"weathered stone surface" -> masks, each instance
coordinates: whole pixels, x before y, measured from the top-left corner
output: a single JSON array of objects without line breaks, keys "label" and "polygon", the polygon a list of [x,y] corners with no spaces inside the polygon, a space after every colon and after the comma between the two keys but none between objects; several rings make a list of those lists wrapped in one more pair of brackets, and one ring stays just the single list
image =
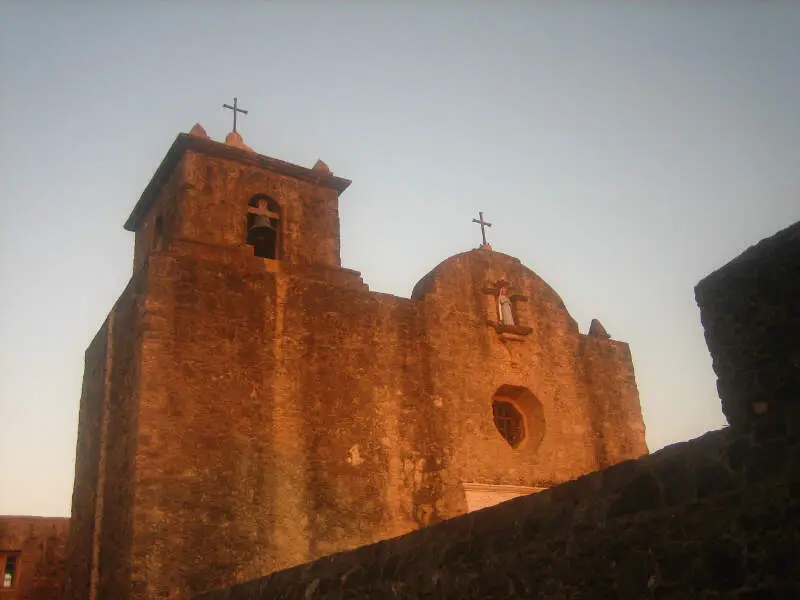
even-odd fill
[{"label": "weathered stone surface", "polygon": [[614,517],[659,508],[664,502],[661,486],[657,479],[651,474],[646,474],[633,479],[624,487],[620,496],[612,505],[608,515]]},{"label": "weathered stone surface", "polygon": [[[533,272],[508,255],[479,249],[446,259],[417,285],[409,299],[370,292],[357,273],[340,267],[338,195],[350,183],[321,170],[299,167],[188,135],[178,138],[125,225],[136,231],[133,278],[86,355],[73,510],[74,526],[67,599],[181,598],[449,520],[468,511],[463,483],[545,488],[647,452],[630,350],[626,343],[582,335],[557,294]],[[394,572],[397,597],[414,596],[416,584],[435,594],[441,585],[428,573],[416,583],[406,561],[393,565],[378,559],[350,566],[334,580],[318,577],[316,564],[291,594],[335,594],[356,586],[382,598],[387,589],[381,573]],[[278,204],[278,261],[257,258],[246,243],[248,202],[266,195]],[[531,333],[511,343],[489,325],[497,305],[483,290],[502,278],[516,291],[516,316]],[[572,489],[570,502],[542,522],[544,531],[557,531],[573,522],[588,526],[601,506],[575,509],[583,492],[601,488],[602,481],[588,479]],[[492,414],[492,398],[503,393],[524,417],[525,437],[513,449],[502,436]],[[492,580],[468,583],[493,595],[519,584],[497,564]],[[642,512],[654,501],[651,487],[639,485],[625,502]],[[488,548],[470,542],[454,559],[468,563],[485,557]],[[505,542],[477,529],[455,529],[463,541],[482,534],[500,546]],[[564,539],[555,539],[549,552],[560,557],[572,552]],[[508,538],[524,544],[522,524],[509,523]],[[416,553],[434,560],[447,544]]]},{"label": "weathered stone surface", "polygon": [[[447,597],[467,599],[532,597],[541,598],[791,598],[800,587],[797,567],[800,556],[796,536],[800,521],[800,496],[791,496],[789,488],[800,484],[800,475],[772,472],[759,479],[749,478],[743,470],[730,471],[727,457],[733,447],[758,450],[750,431],[730,428],[704,435],[697,443],[673,445],[649,456],[595,473],[547,490],[444,522],[428,529],[272,574],[266,578],[200,596],[196,600],[259,600],[292,596],[289,590],[315,584],[314,598]],[[659,488],[671,481],[696,478],[705,498],[667,507],[662,504]],[[368,577],[352,581],[348,578],[339,592],[323,593],[326,581],[338,581],[351,570],[367,564],[376,566]],[[577,527],[574,518],[565,519],[565,504],[571,505],[567,514],[593,513],[591,527]],[[800,422],[800,407],[780,413],[791,430]],[[716,482],[707,485],[698,481],[704,474]],[[674,472],[682,466],[688,476],[678,478]],[[796,448],[800,443],[796,437],[784,442]],[[599,478],[609,480],[588,485],[582,482]],[[618,509],[621,498],[626,510]],[[385,590],[382,597],[373,590]]]},{"label": "weathered stone surface", "polygon": [[725,466],[718,464],[709,464],[701,467],[696,471],[696,483],[697,495],[699,499],[715,496],[726,492],[735,489],[736,485],[736,481],[733,475]]},{"label": "weathered stone surface", "polygon": [[800,221],[771,237],[760,242],[701,281],[694,290],[718,382],[723,411],[731,424],[738,424],[756,419],[782,403],[800,403]]},{"label": "weathered stone surface", "polygon": [[598,319],[594,318],[591,322],[589,328],[588,335],[592,337],[596,337],[604,339],[607,339],[611,337],[603,326]]},{"label": "weathered stone surface", "polygon": [[196,123],[189,131],[189,135],[200,138],[209,139],[209,137],[206,131],[200,123]]},{"label": "weathered stone surface", "polygon": [[[329,557],[311,565],[274,573],[265,579],[200,596],[198,600],[277,598],[303,584],[309,569],[313,569],[317,588],[354,564],[384,562],[375,579],[342,586],[343,597],[373,598],[375,588],[384,590],[383,597],[536,598],[770,599],[800,597],[800,406],[792,392],[797,373],[796,342],[774,332],[764,337],[757,330],[764,324],[793,328],[797,308],[796,225],[792,234],[778,234],[780,250],[764,264],[755,253],[733,262],[733,278],[742,277],[759,292],[753,297],[735,286],[708,291],[721,280],[713,276],[697,288],[726,411],[734,426],[635,460],[630,460],[539,493],[523,497],[380,544]],[[434,279],[423,279],[413,296],[420,297],[435,289]],[[776,273],[793,278],[782,287],[773,277]],[[446,581],[445,588],[436,588],[431,581]],[[763,277],[754,270],[753,264],[767,272]],[[733,339],[735,350],[725,345]],[[744,264],[745,274],[735,272]]]},{"label": "weathered stone surface", "polygon": [[9,590],[3,587],[2,573],[0,573],[0,597],[4,600],[62,600],[64,592],[64,587],[69,519],[59,518],[20,516],[0,516],[0,553],[14,553],[16,557],[16,578],[12,581],[13,585]]},{"label": "weathered stone surface", "polygon": [[237,132],[232,132],[227,133],[225,140],[226,144],[234,147],[253,152],[251,148],[245,144],[241,135]]},{"label": "weathered stone surface", "polygon": [[320,173],[324,175],[332,175],[332,172],[326,163],[319,158],[312,167],[312,171]]}]

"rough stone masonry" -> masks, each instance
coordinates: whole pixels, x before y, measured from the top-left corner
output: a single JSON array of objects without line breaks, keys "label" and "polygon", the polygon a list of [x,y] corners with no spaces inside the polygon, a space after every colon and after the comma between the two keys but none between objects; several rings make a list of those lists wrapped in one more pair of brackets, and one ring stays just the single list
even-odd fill
[{"label": "rough stone masonry", "polygon": [[27,516],[12,516],[0,515],[0,600],[61,600],[64,595],[64,590],[69,519],[63,518]]},{"label": "rough stone masonry", "polygon": [[[421,280],[407,299],[369,291],[359,274],[340,265],[339,200],[350,181],[335,176],[321,160],[311,170],[254,153],[236,135],[218,144],[198,126],[175,140],[125,225],[136,234],[132,278],[87,350],[78,435],[66,598],[116,600],[189,597],[332,554],[418,530],[517,495],[533,493],[648,452],[629,345],[603,335],[583,335],[554,290],[516,259],[484,246],[446,259]],[[501,288],[506,320],[498,311]]]},{"label": "rough stone masonry", "polygon": [[776,600],[800,598],[800,299],[800,227],[800,222],[755,246],[702,281],[695,290],[719,382],[719,391],[731,426],[635,460],[630,460],[527,497],[518,498],[405,536],[334,555],[240,585],[199,596],[197,600],[305,600],[446,598],[455,600],[521,598],[552,599]]}]

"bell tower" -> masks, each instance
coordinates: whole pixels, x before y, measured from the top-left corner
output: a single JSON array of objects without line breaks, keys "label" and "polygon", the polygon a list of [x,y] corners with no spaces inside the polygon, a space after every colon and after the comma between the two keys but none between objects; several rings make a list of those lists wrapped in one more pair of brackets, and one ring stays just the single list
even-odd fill
[{"label": "bell tower", "polygon": [[[282,456],[294,446],[282,439],[283,432],[299,428],[284,400],[276,369],[282,355],[291,354],[291,337],[282,333],[316,321],[302,303],[317,302],[326,293],[368,293],[358,273],[340,267],[338,200],[351,181],[334,176],[321,160],[310,169],[258,154],[234,130],[221,142],[213,141],[199,124],[175,139],[124,225],[135,234],[133,275],[86,352],[78,438],[66,599],[139,600],[155,597],[181,598],[234,581],[237,566],[250,562],[253,576],[292,562],[309,558],[307,536],[290,514],[297,495],[291,475],[276,476],[285,465],[302,463],[302,456]],[[204,556],[203,563],[217,566],[198,577],[181,574],[193,556]],[[286,373],[296,373],[303,360],[292,359]],[[183,537],[164,533],[186,527],[189,533]],[[248,559],[256,546],[265,550],[255,561]],[[297,395],[287,395],[286,401],[297,402]]]},{"label": "bell tower", "polygon": [[227,248],[265,260],[300,265],[340,266],[338,198],[351,182],[335,176],[321,159],[310,169],[258,154],[245,144],[238,132],[230,132],[223,143],[212,141],[198,123],[186,134],[179,134],[125,224],[125,228],[135,232],[134,271],[142,266],[153,251],[169,251],[179,244],[189,242]]}]

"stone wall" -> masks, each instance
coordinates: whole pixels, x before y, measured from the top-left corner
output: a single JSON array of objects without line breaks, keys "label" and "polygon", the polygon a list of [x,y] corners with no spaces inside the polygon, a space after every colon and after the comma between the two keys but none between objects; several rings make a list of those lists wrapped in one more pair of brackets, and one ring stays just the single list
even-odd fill
[{"label": "stone wall", "polygon": [[25,516],[0,516],[0,553],[13,553],[17,556],[16,577],[12,587],[8,589],[3,587],[2,573],[0,575],[0,597],[4,600],[59,600],[63,599],[64,587],[69,519]]},{"label": "stone wall", "polygon": [[126,598],[130,586],[135,452],[138,424],[138,390],[141,359],[141,325],[143,285],[146,280],[146,271],[142,270],[129,283],[86,352],[83,390],[80,405],[75,478],[72,507],[73,526],[70,533],[65,599],[84,600],[88,598]]},{"label": "stone wall", "polygon": [[224,590],[199,596],[196,600],[300,600],[358,598],[469,598],[671,599],[702,598],[747,600],[800,597],[800,548],[797,533],[800,528],[800,411],[793,407],[771,413],[751,429],[731,428],[713,432],[689,442],[674,445],[635,461],[628,461],[539,493],[516,499],[395,539],[332,556]]},{"label": "stone wall", "polygon": [[[696,291],[730,427],[591,474],[538,493],[513,500],[399,538],[333,556],[198,598],[214,600],[381,598],[613,598],[753,600],[800,597],[800,379],[798,315],[800,308],[800,223],[759,244],[698,284]],[[596,365],[623,347],[599,347],[592,358],[583,360],[591,381],[597,381]],[[625,407],[606,407],[607,397],[594,391],[598,422],[614,421],[613,412]],[[600,381],[629,374],[606,367],[598,372]]]},{"label": "stone wall", "polygon": [[718,380],[718,388],[723,410],[730,423],[744,423],[780,404],[800,401],[800,221],[752,247],[729,263],[705,278],[696,286],[696,297]]},{"label": "stone wall", "polygon": [[[607,339],[586,343],[555,292],[517,261],[501,253],[474,251],[446,262],[434,271],[432,289],[421,298],[406,299],[370,292],[356,273],[338,268],[267,262],[249,255],[247,247],[227,247],[174,240],[167,251],[149,255],[138,407],[130,598],[177,597],[250,579],[318,557],[399,535],[466,513],[465,483],[546,487],[646,452],[628,346]],[[512,448],[499,434],[492,419],[491,396],[505,384],[532,391],[542,408],[547,426],[541,444]],[[533,330],[525,339],[505,342],[487,322],[485,282],[507,276],[530,298],[523,317]]]},{"label": "stone wall", "polygon": [[[211,142],[177,139],[188,147],[168,156],[128,222],[136,231],[135,274],[87,356],[73,511],[77,523],[68,599],[125,600],[179,598],[243,581],[324,556],[390,538],[467,513],[466,487],[487,486],[482,503],[516,490],[545,488],[647,452],[630,351],[624,342],[582,335],[557,293],[517,259],[485,248],[466,252],[441,262],[406,299],[370,291],[357,272],[339,267],[338,194],[348,182]],[[247,202],[264,193],[281,204],[281,261],[258,259],[246,242]],[[517,408],[522,439],[510,444],[499,432],[492,410],[496,395]],[[518,324],[499,326],[495,291],[499,280],[508,281]],[[163,235],[153,235],[159,216]]]},{"label": "stone wall", "polygon": [[85,352],[85,367],[79,413],[78,435],[76,449],[75,474],[72,501],[72,510],[68,552],[70,559],[66,579],[67,598],[88,597],[91,584],[97,513],[97,503],[99,486],[101,449],[103,445],[102,425],[103,403],[106,384],[109,331],[109,319],[106,320]]},{"label": "stone wall", "polygon": [[[443,261],[416,286],[411,298],[421,303],[425,319],[423,337],[427,351],[431,400],[440,402],[445,410],[435,412],[432,418],[446,423],[446,430],[436,436],[447,441],[442,452],[450,457],[448,470],[456,480],[546,487],[646,453],[645,434],[629,346],[616,340],[591,338],[582,334],[557,292],[519,260],[503,253],[480,249],[458,254]],[[487,410],[494,394],[506,384],[528,390],[542,407],[546,432],[540,446],[534,450],[524,443],[514,452],[498,435]],[[497,280],[507,280],[514,298],[518,325],[531,331],[518,334],[499,331],[489,323],[497,322],[496,296],[489,291]],[[518,407],[531,422],[534,416],[520,403]],[[424,400],[417,400],[417,406],[425,406]]]}]

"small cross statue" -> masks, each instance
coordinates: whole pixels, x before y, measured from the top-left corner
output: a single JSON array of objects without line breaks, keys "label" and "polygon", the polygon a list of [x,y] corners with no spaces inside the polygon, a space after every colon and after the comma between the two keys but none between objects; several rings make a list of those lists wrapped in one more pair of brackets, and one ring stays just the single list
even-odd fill
[{"label": "small cross statue", "polygon": [[237,111],[244,114],[248,114],[248,111],[243,109],[238,108],[238,100],[235,96],[233,106],[227,104],[223,104],[223,108],[229,109],[233,111],[233,132],[236,133],[237,131]]},{"label": "small cross statue", "polygon": [[481,229],[483,242],[483,246],[488,246],[485,233],[485,227],[491,227],[492,225],[491,223],[484,221],[482,212],[479,212],[479,219],[473,219],[472,221],[480,225]]}]

